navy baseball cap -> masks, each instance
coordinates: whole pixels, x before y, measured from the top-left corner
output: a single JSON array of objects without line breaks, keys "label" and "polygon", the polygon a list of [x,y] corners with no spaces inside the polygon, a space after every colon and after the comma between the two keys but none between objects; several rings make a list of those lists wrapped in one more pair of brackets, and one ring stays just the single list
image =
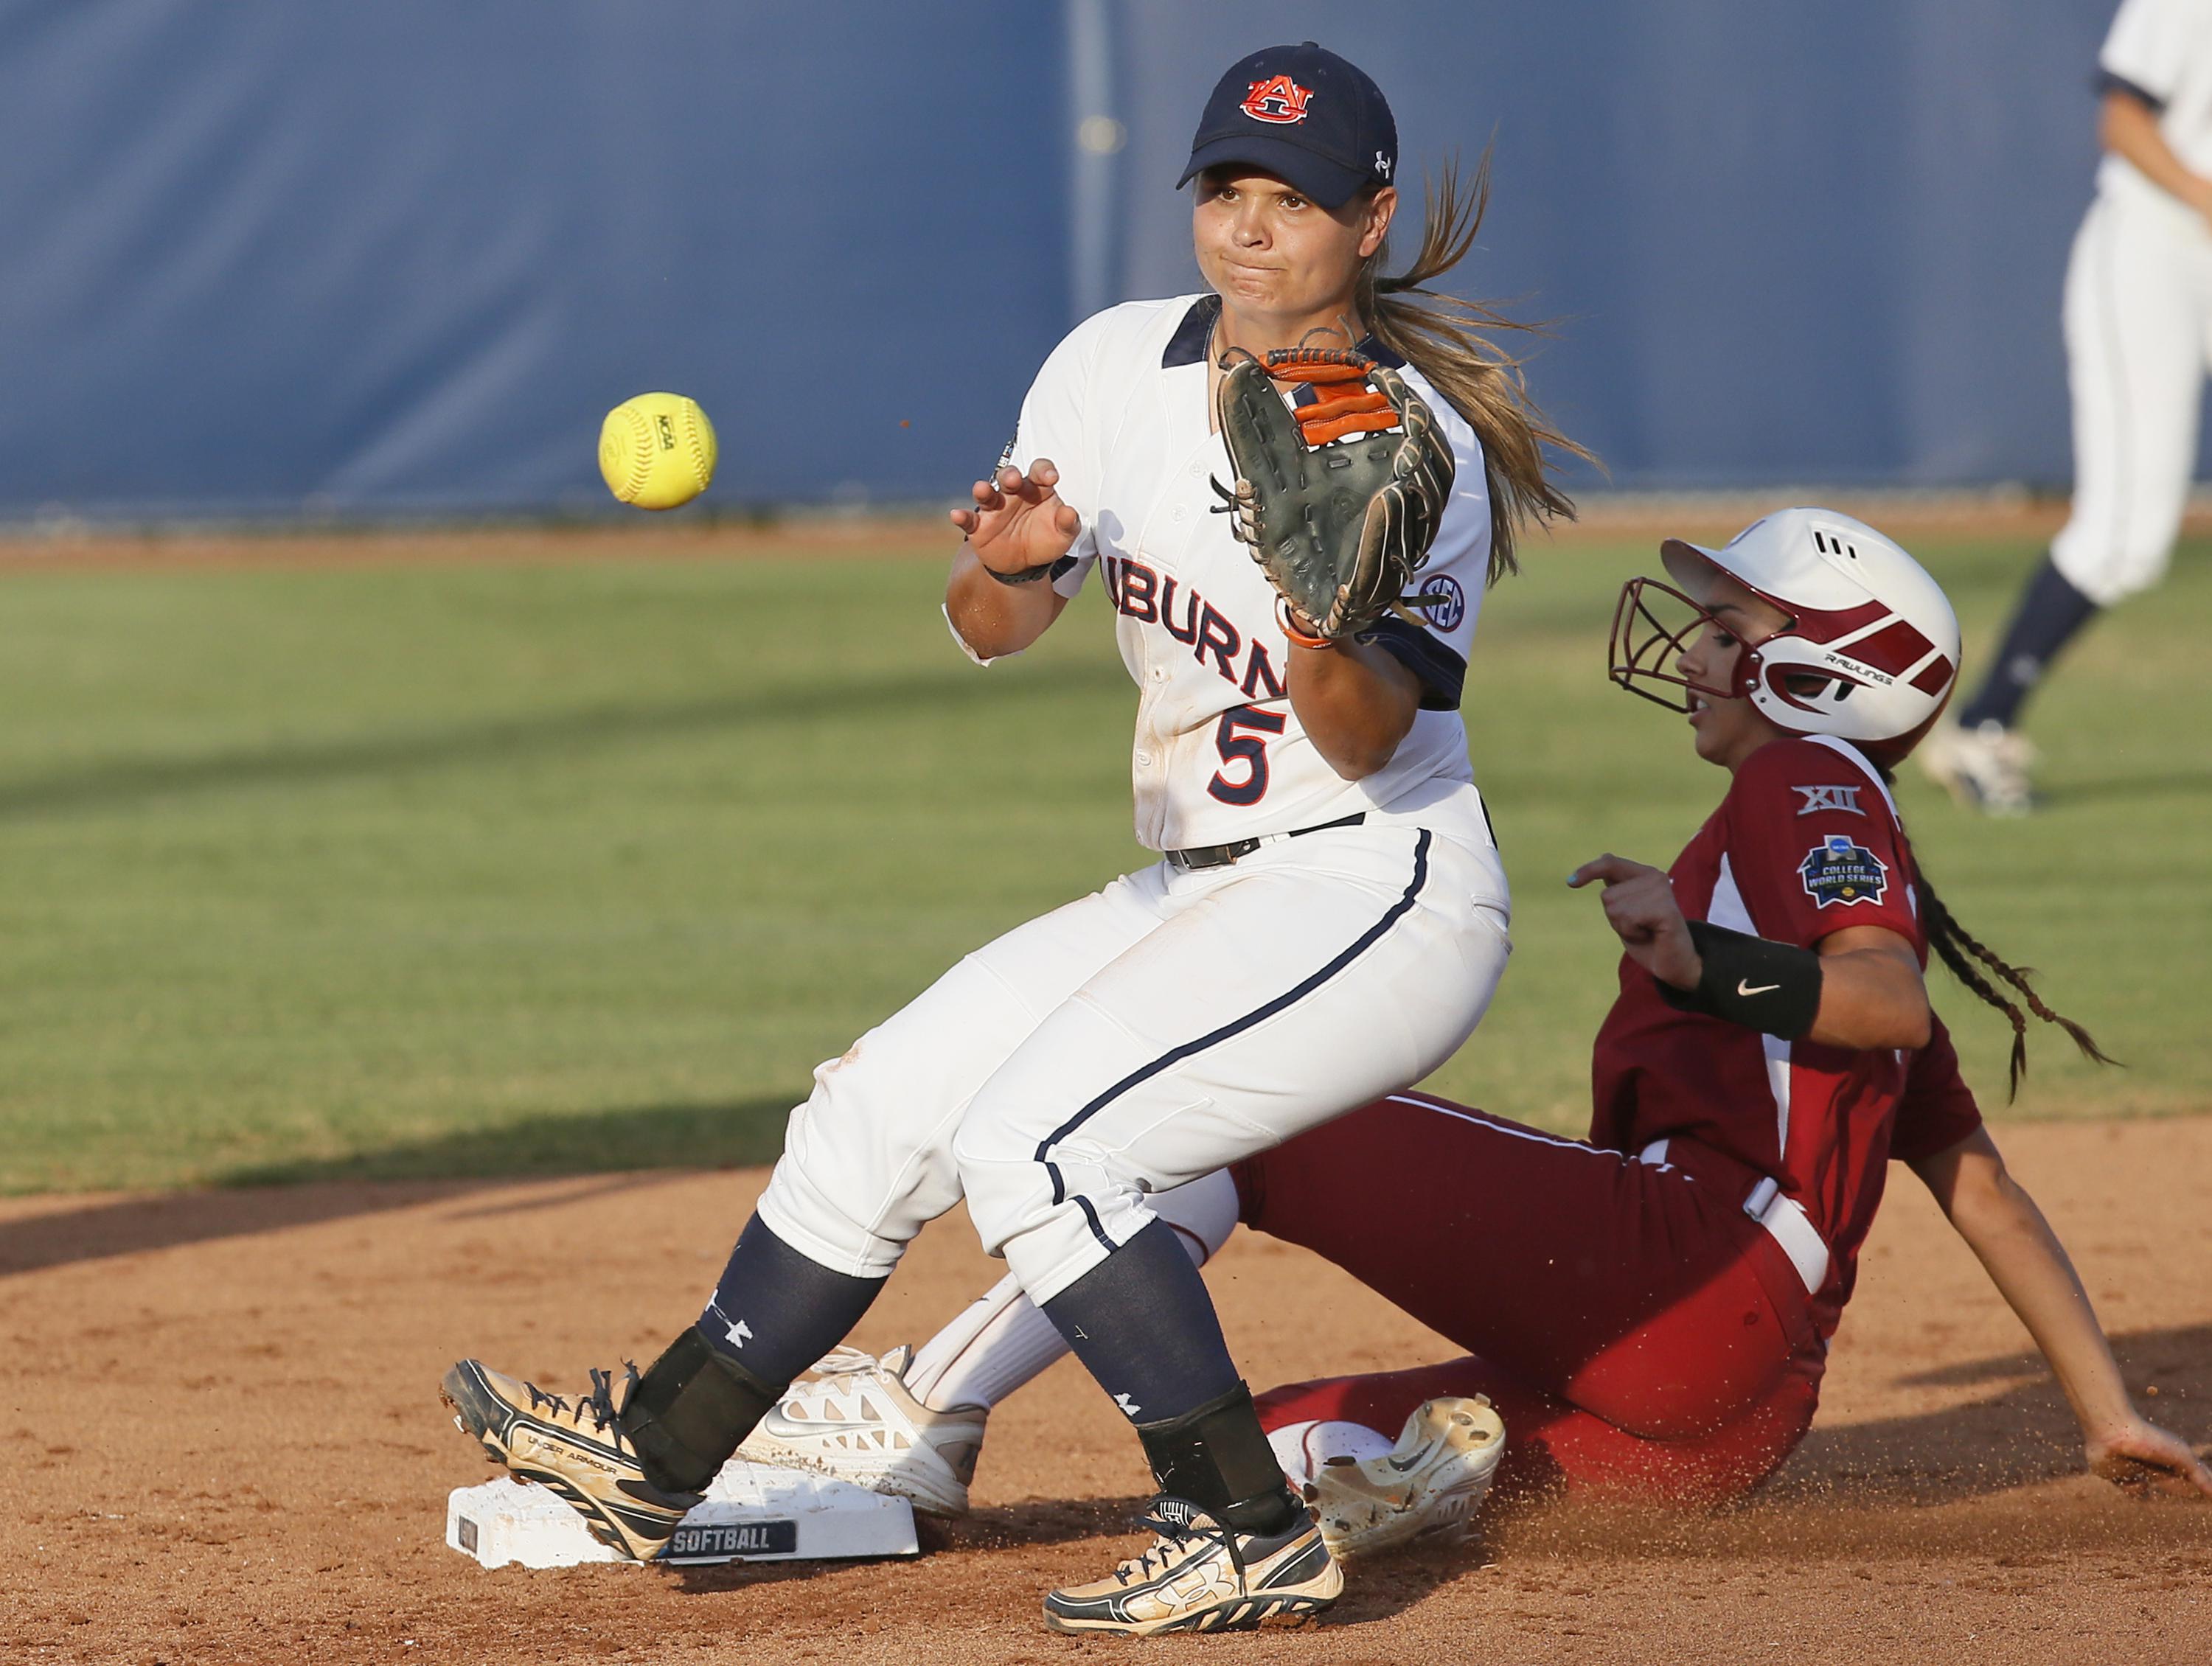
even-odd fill
[{"label": "navy baseball cap", "polygon": [[1380,88],[1364,71],[1339,56],[1310,41],[1265,48],[1240,61],[1224,75],[1207,100],[1178,189],[1207,167],[1239,163],[1282,179],[1322,207],[1335,210],[1368,185],[1393,184],[1399,158],[1395,123]]}]

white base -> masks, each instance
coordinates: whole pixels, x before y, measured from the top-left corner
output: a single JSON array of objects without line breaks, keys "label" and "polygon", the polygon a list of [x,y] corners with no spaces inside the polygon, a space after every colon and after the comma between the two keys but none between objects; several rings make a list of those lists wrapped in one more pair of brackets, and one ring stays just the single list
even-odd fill
[{"label": "white base", "polygon": [[[717,1475],[702,1502],[687,1515],[658,1563],[679,1565],[911,1555],[919,1550],[909,1502],[805,1471],[732,1459]],[[514,1562],[533,1569],[628,1560],[592,1536],[580,1516],[550,1489],[505,1477],[453,1491],[449,1498],[445,1542],[492,1569]]]}]

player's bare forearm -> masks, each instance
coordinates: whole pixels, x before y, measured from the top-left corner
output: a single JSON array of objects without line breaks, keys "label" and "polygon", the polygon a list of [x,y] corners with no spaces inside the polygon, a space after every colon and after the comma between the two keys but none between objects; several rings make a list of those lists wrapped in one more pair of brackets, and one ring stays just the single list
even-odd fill
[{"label": "player's bare forearm", "polygon": [[1820,942],[1822,978],[1819,1009],[1807,1039],[1818,1044],[1859,1050],[1876,1048],[1917,1049],[1927,1045],[1932,1033],[1932,1013],[1918,960],[1911,945],[1896,934],[1881,927],[1853,927],[1832,934]]},{"label": "player's bare forearm", "polygon": [[1347,640],[1324,650],[1290,646],[1287,690],[1303,729],[1322,756],[1339,776],[1348,780],[1364,779],[1385,767],[1410,730],[1419,706],[1420,686],[1413,673],[1386,651],[1371,644]]},{"label": "player's bare forearm", "polygon": [[2212,218],[2212,181],[2191,172],[2171,148],[2160,129],[2158,114],[2133,94],[2116,89],[2106,94],[2102,105],[2100,137],[2105,148],[2125,160],[2148,179],[2203,215]]},{"label": "player's bare forearm", "polygon": [[2132,1409],[2106,1340],[2071,1261],[2030,1196],[2012,1178],[1986,1130],[1979,1130],[1958,1146],[1913,1166],[2047,1358],[2083,1427],[2126,1416]]},{"label": "player's bare forearm", "polygon": [[2157,1481],[2173,1490],[2212,1493],[2212,1478],[2177,1439],[2144,1421],[2134,1405],[2084,1287],[2062,1243],[2030,1195],[2012,1178],[1986,1129],[1978,1129],[1958,1145],[1911,1165],[2043,1354],[2081,1427],[2092,1467],[2116,1481]]},{"label": "player's bare forearm", "polygon": [[977,655],[988,660],[1018,652],[1033,644],[1054,621],[1066,603],[1048,579],[1012,586],[994,579],[970,548],[963,544],[956,554],[947,584],[945,606],[954,628]]}]

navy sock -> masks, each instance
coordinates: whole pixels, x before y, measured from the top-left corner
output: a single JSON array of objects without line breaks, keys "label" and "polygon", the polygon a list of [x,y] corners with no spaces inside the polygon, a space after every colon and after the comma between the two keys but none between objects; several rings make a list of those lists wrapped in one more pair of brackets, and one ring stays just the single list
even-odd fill
[{"label": "navy sock", "polygon": [[1042,1306],[1080,1361],[1132,1421],[1144,1425],[1178,1418],[1234,1390],[1239,1384],[1206,1286],[1172,1227],[1157,1218],[1091,1271]]},{"label": "navy sock", "polygon": [[764,1383],[786,1385],[847,1336],[887,1281],[834,1272],[783,1243],[755,1215],[749,1220],[698,1324],[700,1331],[715,1349],[739,1361]]},{"label": "navy sock", "polygon": [[1957,718],[1961,726],[1971,728],[1990,722],[2013,728],[2021,706],[2051,660],[2098,611],[2098,605],[2076,590],[2047,555],[2027,587],[1983,686]]}]

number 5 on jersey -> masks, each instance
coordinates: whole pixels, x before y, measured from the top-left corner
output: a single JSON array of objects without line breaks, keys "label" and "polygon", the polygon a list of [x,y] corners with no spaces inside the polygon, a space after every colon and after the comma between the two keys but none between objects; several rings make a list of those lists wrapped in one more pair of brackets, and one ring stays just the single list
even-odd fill
[{"label": "number 5 on jersey", "polygon": [[[1224,711],[1217,728],[1216,745],[1224,767],[1215,773],[1206,787],[1210,795],[1220,802],[1240,807],[1258,803],[1267,790],[1269,772],[1264,736],[1279,736],[1286,727],[1284,715],[1250,706],[1241,706]],[[1238,765],[1245,766],[1241,780],[1230,779],[1231,772]],[[1244,734],[1239,730],[1255,730],[1258,734]]]}]

